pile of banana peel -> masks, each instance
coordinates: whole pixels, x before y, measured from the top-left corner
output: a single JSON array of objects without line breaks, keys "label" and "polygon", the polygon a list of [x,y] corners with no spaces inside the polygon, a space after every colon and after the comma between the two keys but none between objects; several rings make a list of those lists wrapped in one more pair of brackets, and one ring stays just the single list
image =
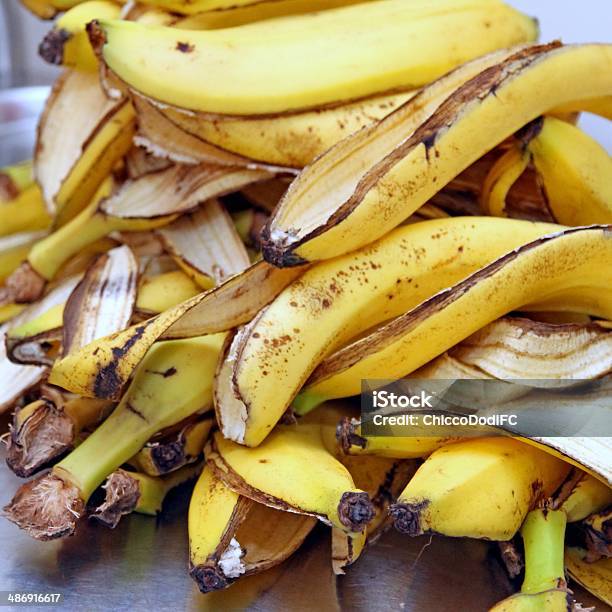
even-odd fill
[{"label": "pile of banana peel", "polygon": [[33,158],[0,172],[0,412],[13,413],[5,438],[8,469],[26,480],[3,511],[6,517],[39,541],[68,537],[89,517],[113,529],[129,513],[158,514],[169,491],[179,486],[191,499],[189,511],[190,574],[203,593],[225,588],[288,559],[320,520],[332,530],[330,561],[336,574],[343,574],[384,530],[394,527],[398,539],[424,534],[490,540],[518,589],[492,610],[576,610],[570,578],[612,606],[612,445],[609,438],[533,438],[490,434],[486,437],[379,437],[362,434],[357,400],[363,379],[597,380],[612,372],[612,159],[600,144],[576,125],[581,111],[612,119],[612,44],[539,43],[537,21],[499,0],[145,0],[123,4],[109,0],[21,0],[38,17],[56,20],[38,49],[43,60],[63,67],[41,115]]}]

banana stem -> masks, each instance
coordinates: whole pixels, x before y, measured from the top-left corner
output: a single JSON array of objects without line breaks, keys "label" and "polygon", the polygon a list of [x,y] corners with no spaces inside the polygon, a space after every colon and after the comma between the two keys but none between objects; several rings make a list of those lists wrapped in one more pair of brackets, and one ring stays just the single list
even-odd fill
[{"label": "banana stem", "polygon": [[84,501],[88,500],[95,490],[104,480],[111,473],[142,448],[149,438],[165,425],[156,418],[145,419],[131,407],[127,401],[123,401],[100,427],[71,453],[54,467],[53,471],[64,480],[77,486]]},{"label": "banana stem", "polygon": [[545,508],[538,508],[528,514],[521,530],[525,551],[525,578],[521,589],[521,593],[538,593],[550,589],[556,588],[565,584],[564,573],[564,539],[566,523],[566,513],[561,510],[549,510]]}]

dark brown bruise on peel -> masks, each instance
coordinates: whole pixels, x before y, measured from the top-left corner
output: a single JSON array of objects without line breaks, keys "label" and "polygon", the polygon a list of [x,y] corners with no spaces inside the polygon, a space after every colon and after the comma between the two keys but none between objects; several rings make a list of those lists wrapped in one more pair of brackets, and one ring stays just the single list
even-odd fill
[{"label": "dark brown bruise on peel", "polygon": [[417,503],[396,503],[391,505],[389,512],[394,522],[394,527],[400,532],[413,537],[423,534],[420,522],[420,517],[422,512],[429,504],[428,499]]},{"label": "dark brown bruise on peel", "polygon": [[394,319],[368,336],[351,344],[340,350],[321,363],[308,380],[307,387],[348,369],[363,359],[374,353],[384,349],[403,336],[414,330],[421,323],[444,309],[467,293],[479,283],[494,275],[516,259],[528,252],[547,243],[578,232],[598,230],[612,240],[612,226],[595,225],[586,227],[576,227],[541,237],[510,252],[474,273],[459,283],[441,291],[408,312]]},{"label": "dark brown bruise on peel", "polygon": [[28,261],[24,262],[6,279],[4,287],[0,288],[0,306],[11,302],[20,303],[31,303],[37,301],[43,294],[47,281],[31,267]]},{"label": "dark brown bruise on peel", "polygon": [[151,319],[146,322],[136,327],[133,333],[121,347],[112,347],[112,358],[111,362],[100,368],[95,376],[93,387],[95,397],[103,399],[109,399],[116,400],[120,399],[122,389],[126,381],[122,377],[118,372],[118,367],[121,361],[133,346],[140,340],[146,329],[155,319]]},{"label": "dark brown bruise on peel", "polygon": [[367,444],[367,440],[355,432],[359,425],[360,424],[350,417],[342,417],[336,429],[336,438],[338,441],[340,447],[345,454],[350,454],[350,449],[355,446],[365,450]]},{"label": "dark brown bruise on peel", "polygon": [[123,516],[132,513],[137,505],[141,495],[138,480],[130,476],[129,472],[120,469],[109,476],[103,488],[105,489],[105,498],[103,503],[92,512],[91,517],[112,529],[116,527]]},{"label": "dark brown bruise on peel", "polygon": [[184,42],[178,41],[175,49],[182,53],[190,53],[194,51],[195,47],[195,45],[191,44],[188,42]]},{"label": "dark brown bruise on peel", "polygon": [[52,473],[26,483],[19,488],[10,503],[3,509],[5,517],[22,529],[32,537],[38,540],[45,541],[73,535],[77,522],[82,516],[85,504],[81,498],[79,490],[74,486],[64,481]]},{"label": "dark brown bruise on peel", "polygon": [[10,175],[0,171],[0,200],[10,201],[18,197],[20,193],[20,191],[18,187],[13,180]]},{"label": "dark brown bruise on peel", "polygon": [[[407,156],[410,151],[421,144],[425,145],[427,159],[430,160],[430,150],[434,147],[439,135],[447,131],[459,118],[464,113],[471,103],[480,102],[489,95],[493,95],[505,82],[514,78],[516,74],[547,53],[558,49],[563,46],[559,41],[555,41],[544,45],[536,45],[522,49],[503,61],[484,70],[458,88],[438,108],[413,134],[366,172],[360,180],[352,195],[337,208],[324,223],[299,239],[296,231],[284,231],[273,227],[276,215],[272,217],[262,232],[262,249],[265,260],[278,267],[289,267],[307,263],[294,252],[299,247],[336,226],[350,215],[361,202],[367,193],[400,161]],[[395,114],[404,110],[409,105],[418,105],[422,94],[418,94],[369,129],[374,129],[393,121]],[[291,188],[280,202],[277,210],[281,209],[285,198],[291,195]],[[491,148],[499,143],[491,142]]]},{"label": "dark brown bruise on peel", "polygon": [[45,400],[43,404],[28,417],[20,426],[13,424],[8,440],[6,461],[9,468],[18,476],[25,478],[30,476],[54,462],[73,448],[75,437],[74,424],[70,418],[51,401]]},{"label": "dark brown bruise on peel", "polygon": [[64,29],[52,29],[45,35],[38,48],[38,52],[41,58],[48,63],[55,65],[62,65],[64,57],[64,44],[72,37],[71,33]]},{"label": "dark brown bruise on peel", "polygon": [[107,41],[105,32],[101,27],[98,20],[93,20],[86,25],[86,29],[90,43],[94,51],[99,58],[102,58],[103,48]]}]

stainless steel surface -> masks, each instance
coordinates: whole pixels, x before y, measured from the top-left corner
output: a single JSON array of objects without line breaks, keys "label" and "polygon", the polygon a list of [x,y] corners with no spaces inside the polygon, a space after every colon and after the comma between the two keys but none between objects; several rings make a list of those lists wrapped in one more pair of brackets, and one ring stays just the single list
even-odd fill
[{"label": "stainless steel surface", "polygon": [[32,157],[35,142],[37,121],[49,91],[49,87],[43,86],[7,89],[0,91],[0,167],[9,164],[24,160]]},{"label": "stainless steel surface", "polygon": [[[53,542],[35,542],[4,519],[0,519],[0,591],[12,590],[64,594],[63,605],[51,607],[58,610],[116,611],[185,610],[191,612],[245,610],[256,612],[325,612],[448,611],[484,611],[511,592],[512,588],[500,565],[492,554],[490,544],[473,540],[433,537],[408,538],[390,530],[377,542],[365,550],[362,557],[343,577],[335,578],[331,572],[329,530],[323,526],[317,528],[299,551],[284,564],[260,575],[243,579],[227,590],[204,596],[200,594],[187,573],[187,546],[186,519],[189,491],[183,488],[169,496],[162,515],[158,519],[135,515],[125,518],[115,531],[84,521],[75,537]],[[3,467],[0,471],[0,504],[5,505],[21,481]],[[597,605],[597,610],[609,609],[583,591],[576,590],[583,605]],[[4,453],[0,451],[0,461],[4,462]]]}]

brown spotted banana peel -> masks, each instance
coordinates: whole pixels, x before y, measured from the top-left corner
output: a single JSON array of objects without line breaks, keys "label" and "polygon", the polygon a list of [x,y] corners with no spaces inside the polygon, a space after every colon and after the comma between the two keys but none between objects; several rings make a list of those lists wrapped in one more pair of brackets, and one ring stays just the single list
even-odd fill
[{"label": "brown spotted banana peel", "polygon": [[562,310],[585,313],[608,319],[612,316],[612,292],[608,270],[612,262],[612,228],[607,225],[566,230],[536,240],[514,250],[455,285],[438,293],[415,308],[359,340],[341,349],[321,363],[301,394],[322,400],[359,394],[362,379],[394,379],[407,375],[493,321],[510,312],[529,305],[529,310]]},{"label": "brown spotted banana peel", "polygon": [[405,312],[442,289],[458,281],[504,253],[558,228],[550,224],[537,224],[516,220],[499,223],[498,219],[483,217],[460,217],[425,221],[398,228],[382,239],[353,253],[314,266],[289,286],[266,308],[236,334],[225,352],[225,359],[220,365],[216,380],[215,405],[220,426],[225,436],[248,446],[256,446],[280,418],[317,365],[333,351],[373,326]]},{"label": "brown spotted banana peel", "polygon": [[256,502],[233,491],[218,476],[210,464],[205,466],[195,486],[190,502],[188,518],[190,561],[190,574],[203,593],[225,588],[243,576],[261,572],[283,561],[297,549],[317,522],[313,517],[278,510]]},{"label": "brown spotted banana peel", "polygon": [[586,551],[582,548],[571,546],[566,546],[565,551],[565,567],[569,577],[575,581],[603,602],[612,607],[612,559],[603,559],[589,563],[586,559]]},{"label": "brown spotted banana peel", "polygon": [[609,95],[612,91],[612,45],[563,45],[552,43],[522,49],[509,56],[490,56],[465,65],[427,87],[395,112],[376,124],[340,142],[303,171],[288,191],[264,232],[264,258],[278,266],[287,266],[332,257],[355,249],[376,239],[400,223],[476,160],[535,118],[558,105]]}]

